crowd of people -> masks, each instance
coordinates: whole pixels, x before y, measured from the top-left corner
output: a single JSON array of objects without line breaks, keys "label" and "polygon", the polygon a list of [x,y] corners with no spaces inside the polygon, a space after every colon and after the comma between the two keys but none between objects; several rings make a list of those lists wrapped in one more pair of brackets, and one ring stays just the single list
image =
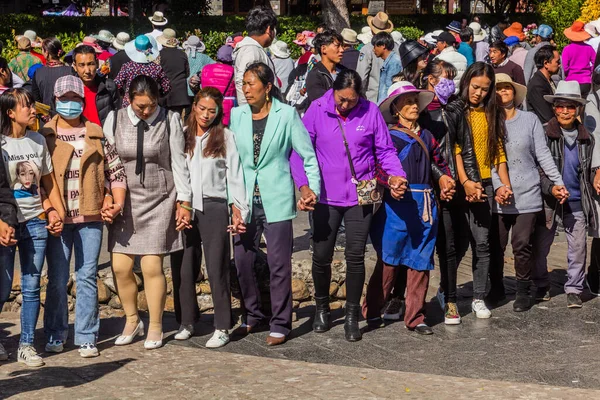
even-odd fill
[{"label": "crowd of people", "polygon": [[[600,293],[600,147],[594,145],[600,136],[600,56],[600,21],[574,24],[563,32],[571,42],[560,54],[553,42],[553,27],[540,24],[528,42],[521,23],[502,21],[487,29],[479,19],[456,21],[417,40],[405,40],[384,12],[369,17],[360,33],[348,28],[338,32],[321,25],[316,32],[301,31],[291,45],[277,39],[277,17],[272,10],[257,6],[246,15],[246,35],[234,34],[218,49],[215,61],[204,53],[206,46],[194,35],[181,44],[160,10],[149,18],[153,31],[133,38],[104,30],[88,37],[67,55],[58,38],[41,39],[31,30],[15,38],[20,53],[10,61],[0,58],[0,148],[0,310],[10,297],[18,248],[22,286],[21,331],[17,360],[29,366],[45,365],[33,343],[40,310],[40,280],[44,263],[49,267],[44,322],[45,352],[63,352],[69,335],[67,286],[73,257],[77,290],[73,341],[82,357],[98,357],[99,318],[96,279],[104,227],[108,228],[108,245],[116,289],[126,317],[124,327],[114,344],[127,345],[143,335],[145,349],[157,349],[163,345],[162,317],[167,290],[162,261],[171,258],[176,320],[180,325],[175,340],[192,338],[199,315],[195,286],[204,253],[214,308],[214,333],[205,346],[214,349],[228,344],[231,335],[248,335],[268,326],[267,345],[284,344],[292,330],[292,221],[300,210],[310,213],[315,310],[313,332],[322,333],[331,329],[330,295],[331,266],[339,231],[344,231],[346,271],[345,340],[361,340],[360,318],[365,318],[370,329],[382,327],[383,319],[403,319],[408,329],[422,335],[432,334],[424,308],[436,251],[442,280],[435,297],[449,326],[462,322],[457,305],[457,269],[470,244],[472,253],[473,311],[476,318],[490,318],[493,307],[505,300],[504,255],[510,237],[516,274],[515,312],[527,311],[537,302],[551,299],[547,258],[558,227],[563,226],[568,241],[566,306],[580,309],[585,281],[591,293]],[[270,280],[270,314],[264,308],[254,267],[262,237],[266,243]],[[233,257],[243,301],[243,323],[233,331],[229,267]],[[148,326],[139,317],[135,263],[141,266],[148,305]],[[369,237],[379,257],[361,305],[365,279],[365,250]],[[296,60],[291,59],[289,46],[300,46],[302,55]],[[586,276],[588,235],[594,238]],[[0,361],[9,357],[0,343]]]}]

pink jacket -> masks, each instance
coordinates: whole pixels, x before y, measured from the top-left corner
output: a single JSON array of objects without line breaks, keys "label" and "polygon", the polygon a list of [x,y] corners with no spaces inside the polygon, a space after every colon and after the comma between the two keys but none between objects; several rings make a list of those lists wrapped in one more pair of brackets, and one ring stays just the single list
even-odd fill
[{"label": "pink jacket", "polygon": [[223,112],[223,125],[229,125],[231,110],[234,106],[236,95],[236,90],[234,78],[234,67],[226,64],[217,63],[215,64],[210,64],[203,67],[200,78],[202,87],[207,87],[211,86],[216,88],[224,95]]}]

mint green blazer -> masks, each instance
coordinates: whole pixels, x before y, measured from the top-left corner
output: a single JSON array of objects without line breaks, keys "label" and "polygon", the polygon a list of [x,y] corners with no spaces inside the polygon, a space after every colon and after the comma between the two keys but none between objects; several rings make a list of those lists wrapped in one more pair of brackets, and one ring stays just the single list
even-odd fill
[{"label": "mint green blazer", "polygon": [[251,215],[254,186],[257,180],[268,224],[296,218],[296,204],[295,189],[289,161],[292,150],[296,151],[304,161],[304,168],[310,187],[319,198],[321,185],[320,180],[320,173],[314,149],[310,137],[301,120],[295,108],[282,103],[276,99],[273,99],[266,126],[257,165],[254,164],[254,149],[252,123],[252,113],[249,105],[243,105],[232,109],[229,129],[234,132],[235,138],[243,169],[247,196],[250,205]]}]

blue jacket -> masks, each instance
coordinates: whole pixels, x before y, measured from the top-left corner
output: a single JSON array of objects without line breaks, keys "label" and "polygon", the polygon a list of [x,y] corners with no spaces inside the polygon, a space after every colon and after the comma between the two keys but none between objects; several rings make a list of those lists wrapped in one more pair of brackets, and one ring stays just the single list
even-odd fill
[{"label": "blue jacket", "polygon": [[377,102],[378,104],[387,98],[387,92],[389,88],[392,84],[392,78],[396,75],[402,71],[402,66],[400,57],[398,51],[392,51],[386,60],[385,60],[380,72],[379,87],[378,99]]},{"label": "blue jacket", "polygon": [[461,42],[458,47],[457,51],[464,56],[467,60],[467,66],[468,66],[472,65],[475,61],[474,53],[473,50],[470,45],[464,42]]}]

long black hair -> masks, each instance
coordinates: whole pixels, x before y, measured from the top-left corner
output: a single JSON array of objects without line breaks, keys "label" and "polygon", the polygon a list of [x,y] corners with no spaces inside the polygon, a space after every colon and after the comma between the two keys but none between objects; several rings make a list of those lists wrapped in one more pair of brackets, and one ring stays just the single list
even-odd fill
[{"label": "long black hair", "polygon": [[280,89],[275,85],[275,76],[273,72],[269,66],[262,62],[258,62],[250,65],[246,68],[244,75],[249,72],[253,73],[261,82],[265,86],[271,82],[272,88],[269,94],[271,97],[283,102],[283,101]]},{"label": "long black hair", "polygon": [[489,163],[494,162],[499,154],[499,148],[504,145],[506,131],[505,124],[505,115],[504,111],[500,106],[501,103],[496,92],[495,85],[495,74],[492,66],[483,62],[474,62],[466,71],[461,79],[459,95],[466,105],[470,105],[469,96],[469,90],[471,79],[484,76],[490,80],[490,85],[489,90],[483,101],[488,127],[487,148],[487,152],[489,159],[484,162]]}]

